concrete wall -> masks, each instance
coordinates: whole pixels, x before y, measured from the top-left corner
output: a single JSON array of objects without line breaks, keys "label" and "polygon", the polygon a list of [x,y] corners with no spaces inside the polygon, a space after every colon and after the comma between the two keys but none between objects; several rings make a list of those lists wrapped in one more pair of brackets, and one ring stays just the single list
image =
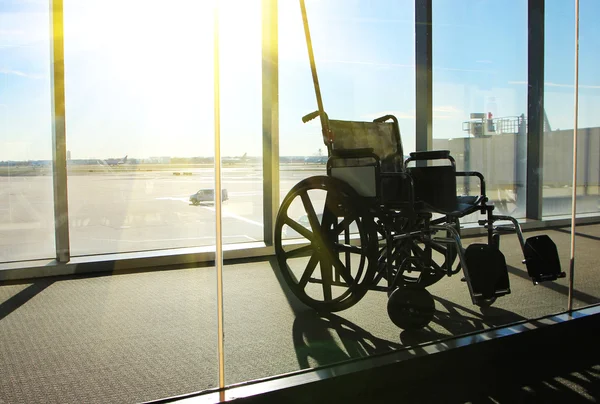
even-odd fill
[{"label": "concrete wall", "polygon": [[[526,145],[524,137],[514,134],[502,134],[483,138],[434,139],[433,144],[434,149],[445,149],[450,150],[457,163],[457,170],[479,171],[485,176],[488,187],[509,187],[518,184],[524,184],[526,164],[525,149]],[[543,183],[550,187],[561,187],[570,186],[572,182],[573,146],[573,130],[560,130],[545,133],[544,146]],[[600,184],[600,127],[578,129],[578,185],[597,188]]]}]

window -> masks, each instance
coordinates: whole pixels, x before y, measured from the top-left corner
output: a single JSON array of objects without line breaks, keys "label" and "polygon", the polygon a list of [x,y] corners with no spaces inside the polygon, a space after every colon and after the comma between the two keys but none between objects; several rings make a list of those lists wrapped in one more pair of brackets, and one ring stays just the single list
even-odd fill
[{"label": "window", "polygon": [[52,179],[52,146],[50,48],[49,7],[35,3],[11,2],[0,6],[0,262],[53,258],[55,254],[54,237],[54,203]]},{"label": "window", "polygon": [[[307,1],[306,5],[316,65],[325,111],[331,119],[367,121],[392,113],[398,118],[405,155],[415,150],[414,37],[414,3],[409,1],[383,1],[377,2],[361,0],[357,1]],[[280,2],[279,8],[280,156],[280,188],[282,200],[294,185],[304,178],[326,174],[327,148],[323,142],[319,118],[303,124],[301,118],[317,108],[299,2]],[[302,209],[297,209],[298,217],[302,216]]]},{"label": "window", "polygon": [[[458,171],[478,171],[485,175],[488,196],[497,207],[496,211],[518,217],[523,217],[525,212],[525,174],[527,103],[527,2],[522,0],[499,2],[433,0],[433,148],[450,150],[457,163]],[[468,194],[479,186],[477,182],[466,177],[458,182],[459,194]],[[467,221],[477,221],[477,215],[472,215]]]},{"label": "window", "polygon": [[[600,107],[600,79],[596,73],[598,60],[597,50],[600,45],[600,32],[593,17],[600,12],[600,6],[596,1],[582,0],[580,4],[579,49],[578,157],[577,193],[576,207],[578,216],[600,212],[600,118],[597,112]],[[595,263],[599,240],[594,226],[578,226],[576,228],[575,262],[574,293],[574,307],[581,307],[598,303],[600,299],[600,289],[597,282],[598,277]],[[565,161],[572,161],[572,131],[566,130],[571,141],[569,147],[565,147],[562,154],[558,154],[559,158],[563,157]],[[547,80],[546,91],[558,92],[561,88],[549,86],[550,82],[559,83],[573,83],[574,77],[567,81]],[[573,29],[563,33],[568,38],[574,37],[574,24],[565,24],[561,28],[557,27],[553,30]],[[551,5],[555,9],[570,19],[571,10],[559,9],[559,5]],[[575,97],[571,97],[564,102],[568,105]],[[565,129],[573,126],[573,121],[569,127],[565,121]],[[571,42],[571,50],[574,51],[574,42]],[[571,153],[571,158],[567,159],[567,153]],[[563,229],[570,231],[570,227]]]},{"label": "window", "polygon": [[[220,87],[220,120],[222,168],[222,186],[228,191],[228,199],[223,206],[223,244],[255,242],[263,240],[263,218],[262,113],[262,55],[261,0],[221,0],[219,3],[221,10],[219,23]],[[231,13],[224,10],[236,9]]]},{"label": "window", "polygon": [[211,4],[180,0],[165,8],[162,2],[121,1],[65,1],[65,66],[68,166],[69,218],[72,256],[214,245],[214,206],[192,204],[189,197],[201,188],[214,189],[213,36],[213,14]]}]

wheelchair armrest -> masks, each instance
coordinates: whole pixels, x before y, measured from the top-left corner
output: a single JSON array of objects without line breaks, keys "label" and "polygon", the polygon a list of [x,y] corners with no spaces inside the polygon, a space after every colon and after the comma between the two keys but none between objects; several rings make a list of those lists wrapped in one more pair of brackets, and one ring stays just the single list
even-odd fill
[{"label": "wheelchair armrest", "polygon": [[355,149],[332,149],[332,155],[336,157],[352,158],[365,157],[369,157],[373,156],[374,148],[359,148]]},{"label": "wheelchair armrest", "polygon": [[480,181],[481,191],[481,196],[485,197],[486,202],[487,200],[485,185],[485,181],[484,177],[481,173],[472,171],[470,172],[456,172],[456,176],[463,176],[461,177],[470,176],[474,176],[478,177]]},{"label": "wheelchair armrest", "polygon": [[450,158],[450,150],[437,150],[435,151],[427,151],[411,152],[409,157],[413,160],[427,160],[442,159],[446,159]]}]

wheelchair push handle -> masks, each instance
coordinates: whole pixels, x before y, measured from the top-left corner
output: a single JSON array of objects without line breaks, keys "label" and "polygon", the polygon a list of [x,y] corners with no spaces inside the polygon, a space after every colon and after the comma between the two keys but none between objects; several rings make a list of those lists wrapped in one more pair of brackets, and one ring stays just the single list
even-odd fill
[{"label": "wheelchair push handle", "polygon": [[302,117],[303,123],[306,123],[320,116],[321,118],[321,122],[323,138],[324,143],[327,145],[329,153],[331,151],[333,140],[333,134],[329,128],[328,119],[328,115],[324,112],[322,113],[318,110],[313,112]]},{"label": "wheelchair push handle", "polygon": [[318,117],[319,115],[319,111],[317,110],[302,117],[302,118],[303,123],[306,123]]},{"label": "wheelchair push handle", "polygon": [[381,123],[391,120],[397,123],[397,118],[393,115],[388,114],[388,115],[383,116],[375,119],[372,121],[375,123]]}]

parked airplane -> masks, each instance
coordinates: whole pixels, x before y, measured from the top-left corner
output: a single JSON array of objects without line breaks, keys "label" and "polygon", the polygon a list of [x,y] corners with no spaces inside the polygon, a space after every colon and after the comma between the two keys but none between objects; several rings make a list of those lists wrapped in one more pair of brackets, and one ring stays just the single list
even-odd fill
[{"label": "parked airplane", "polygon": [[244,153],[243,156],[239,157],[225,157],[221,159],[223,165],[224,164],[240,164],[247,163],[248,161],[247,153]]},{"label": "parked airplane", "polygon": [[120,165],[126,163],[127,159],[128,156],[126,155],[125,157],[121,159],[117,159],[113,158],[107,159],[104,161],[110,166],[115,166]]}]

